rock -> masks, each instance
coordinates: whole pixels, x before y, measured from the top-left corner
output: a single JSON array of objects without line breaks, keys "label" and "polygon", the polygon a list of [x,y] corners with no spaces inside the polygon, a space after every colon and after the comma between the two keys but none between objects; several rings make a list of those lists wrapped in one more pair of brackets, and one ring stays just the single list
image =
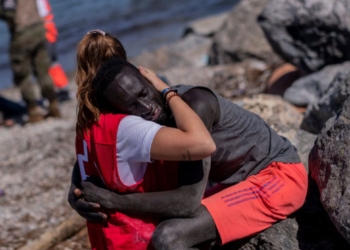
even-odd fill
[{"label": "rock", "polygon": [[213,35],[223,24],[227,17],[228,13],[224,13],[220,14],[211,16],[197,20],[188,24],[184,31],[183,37],[184,35],[184,37],[188,35],[193,33],[199,36],[209,37]]},{"label": "rock", "polygon": [[[258,115],[265,121],[275,130],[281,135],[289,138],[293,138],[296,132],[299,128],[303,116],[289,103],[284,100],[279,96],[264,94],[259,94],[249,98],[243,98],[238,104],[244,108]],[[295,130],[293,132],[290,130]]]},{"label": "rock", "polygon": [[193,68],[189,67],[175,67],[162,71],[156,72],[160,75],[165,77],[170,85],[184,84],[209,87],[221,95],[227,98],[239,98],[263,92],[266,89],[267,79],[270,74],[271,70],[264,62],[256,60],[246,60],[245,62],[226,65],[209,66]]},{"label": "rock", "polygon": [[339,115],[335,116],[328,120],[318,137],[312,150],[309,157],[309,164],[311,176],[317,184],[320,191],[320,199],[330,218],[338,230],[350,244],[350,157],[349,151],[350,145],[350,97],[345,102]]},{"label": "rock", "polygon": [[196,34],[191,34],[177,42],[173,44],[164,46],[160,48],[155,51],[147,52],[142,53],[141,55],[129,60],[135,65],[141,65],[150,68],[155,71],[160,71],[180,66],[186,68],[200,67],[204,66],[208,64],[208,53],[211,43],[211,39],[195,35]]},{"label": "rock", "polygon": [[[23,126],[16,125],[10,128],[0,127],[0,188],[6,192],[0,199],[1,212],[0,221],[0,248],[7,249],[16,249],[39,237],[47,231],[57,226],[68,217],[77,213],[67,204],[67,196],[72,168],[76,159],[74,146],[76,115],[76,103],[75,98],[64,103],[60,107],[63,115],[62,119],[49,118],[40,123],[32,124],[27,124]],[[19,89],[13,89],[0,92],[5,96],[12,99],[20,98]],[[76,86],[72,82],[69,87]]]},{"label": "rock", "polygon": [[323,69],[319,71],[309,75],[301,78],[296,81],[285,91],[284,95],[284,99],[298,106],[304,107],[310,105],[308,104],[316,103],[323,97],[330,88],[331,85],[339,85],[341,78],[345,78],[340,75],[347,75],[350,70],[350,62],[345,62],[345,63],[337,65],[328,66]]},{"label": "rock", "polygon": [[350,17],[348,14],[350,10],[350,0],[270,0],[258,19],[258,21],[271,45],[275,52],[286,61],[298,67],[299,70],[306,74],[314,72],[330,64],[338,64],[350,59]]},{"label": "rock", "polygon": [[301,128],[311,133],[318,134],[321,130],[327,120],[339,112],[345,99],[350,95],[350,61],[342,64],[329,66],[326,67],[320,71],[297,80],[284,94],[284,98],[296,105],[303,105],[308,104],[303,121],[301,125]]},{"label": "rock", "polygon": [[253,58],[266,61],[266,62],[271,63],[279,62],[279,59],[274,52],[273,52],[256,20],[262,10],[267,2],[267,0],[241,0],[229,14],[219,31],[215,33],[210,53],[210,65],[223,64],[227,64],[242,61],[248,58]]},{"label": "rock", "polygon": [[239,98],[252,95],[261,93],[265,91],[267,87],[267,80],[270,74],[271,74],[271,70],[265,62],[254,59],[248,59],[243,62],[225,65],[219,65],[211,68],[217,69],[214,72],[211,82],[210,87],[225,98]]}]

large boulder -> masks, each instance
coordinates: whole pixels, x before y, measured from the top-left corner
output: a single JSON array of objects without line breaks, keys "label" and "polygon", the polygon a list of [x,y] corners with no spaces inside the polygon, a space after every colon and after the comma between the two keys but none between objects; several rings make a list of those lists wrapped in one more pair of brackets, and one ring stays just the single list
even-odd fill
[{"label": "large boulder", "polygon": [[308,105],[303,121],[301,124],[301,128],[311,133],[318,134],[321,130],[327,120],[338,113],[347,97],[350,95],[350,61],[339,65],[328,66],[318,72],[311,74],[296,81],[284,94],[284,98],[294,104],[300,106]]},{"label": "large boulder", "polygon": [[350,59],[350,14],[350,0],[270,0],[259,17],[259,23],[264,31],[266,36],[275,52],[279,54],[282,58],[298,67],[304,73],[311,73],[316,71],[327,65],[340,63]]},{"label": "large boulder", "polygon": [[326,93],[317,103],[313,103],[309,105],[307,109],[303,120],[301,124],[301,128],[310,132],[311,133],[317,134],[320,132],[327,120],[340,111],[343,103],[350,95],[350,82],[349,73],[346,75],[340,75],[335,83],[331,85],[329,89]]},{"label": "large boulder", "polygon": [[[309,104],[318,103],[323,96],[327,93],[332,86],[336,86],[341,84],[343,80],[350,77],[350,62],[346,62],[342,64],[328,66],[323,69],[319,71],[303,77],[294,82],[285,92],[283,97],[288,101],[297,106],[304,107],[308,106]],[[329,119],[330,117],[326,118]]]},{"label": "large boulder", "polygon": [[350,156],[349,152],[350,144],[350,98],[348,98],[344,104],[341,112],[336,116],[328,120],[318,137],[312,150],[309,157],[309,164],[311,176],[317,184],[320,191],[320,198],[323,205],[329,216],[338,230],[350,244]]},{"label": "large boulder", "polygon": [[268,0],[241,0],[229,14],[224,23],[219,31],[215,33],[212,46],[210,53],[210,64],[214,65],[217,64],[227,64],[244,60],[248,58],[253,58],[263,60],[267,62],[274,62],[279,61],[279,59],[272,50],[256,20],[258,16],[264,7]]}]

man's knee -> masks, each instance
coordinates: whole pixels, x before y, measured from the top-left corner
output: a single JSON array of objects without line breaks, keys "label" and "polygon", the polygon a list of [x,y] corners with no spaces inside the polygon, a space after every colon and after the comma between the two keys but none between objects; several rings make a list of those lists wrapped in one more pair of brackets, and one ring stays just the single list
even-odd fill
[{"label": "man's knee", "polygon": [[152,236],[152,243],[155,249],[159,250],[176,249],[180,249],[181,241],[178,234],[174,228],[171,224],[172,223],[164,222],[160,224],[159,224],[154,232]]}]

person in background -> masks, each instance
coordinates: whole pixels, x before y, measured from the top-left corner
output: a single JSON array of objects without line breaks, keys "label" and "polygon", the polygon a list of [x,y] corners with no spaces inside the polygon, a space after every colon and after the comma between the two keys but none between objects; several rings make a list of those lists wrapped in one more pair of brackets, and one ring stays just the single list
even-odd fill
[{"label": "person in background", "polygon": [[27,112],[26,107],[20,103],[10,100],[2,96],[0,96],[0,112],[2,112],[2,125],[6,127],[10,127],[16,124],[17,123],[21,124],[24,123],[23,117]]},{"label": "person in background", "polygon": [[[54,88],[52,80],[48,73],[50,63],[45,42],[45,32],[43,23],[37,8],[36,0],[1,0],[0,5],[0,18],[6,21],[11,35],[10,54],[11,65],[14,77],[15,84],[19,87],[28,112],[28,122],[37,122],[41,121],[46,117],[61,117],[58,100]],[[38,104],[37,98],[32,79],[34,74],[40,87],[42,96],[49,101],[48,112],[44,115],[41,108]]]},{"label": "person in background", "polygon": [[69,81],[67,76],[64,70],[58,60],[57,49],[56,49],[58,37],[58,31],[56,26],[54,22],[54,16],[49,0],[36,0],[39,14],[42,18],[44,22],[45,31],[45,35],[47,43],[47,46],[51,62],[49,70],[49,74],[53,81],[59,100],[62,101],[69,100],[70,96],[68,88]]}]

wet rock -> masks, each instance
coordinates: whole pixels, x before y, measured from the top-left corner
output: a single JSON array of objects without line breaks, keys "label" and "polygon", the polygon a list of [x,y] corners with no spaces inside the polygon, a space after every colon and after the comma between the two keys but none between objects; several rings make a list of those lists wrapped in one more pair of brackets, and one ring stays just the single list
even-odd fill
[{"label": "wet rock", "polygon": [[279,59],[272,50],[256,20],[262,10],[267,2],[267,0],[242,0],[229,14],[223,25],[218,32],[214,35],[213,42],[210,53],[210,65],[223,64],[227,64],[244,60],[248,58],[253,58],[266,61],[267,63],[280,61]]},{"label": "wet rock", "polygon": [[316,71],[329,64],[338,64],[350,59],[350,52],[349,48],[350,40],[350,18],[348,14],[350,10],[350,0],[270,0],[259,17],[259,23],[262,28],[274,51],[286,61],[298,67],[304,73],[308,74]]},{"label": "wet rock", "polygon": [[350,244],[350,157],[349,153],[350,143],[350,97],[345,102],[339,115],[335,116],[328,120],[318,137],[312,150],[309,157],[309,164],[311,176],[317,184],[320,191],[320,199],[330,218],[338,230]]}]

